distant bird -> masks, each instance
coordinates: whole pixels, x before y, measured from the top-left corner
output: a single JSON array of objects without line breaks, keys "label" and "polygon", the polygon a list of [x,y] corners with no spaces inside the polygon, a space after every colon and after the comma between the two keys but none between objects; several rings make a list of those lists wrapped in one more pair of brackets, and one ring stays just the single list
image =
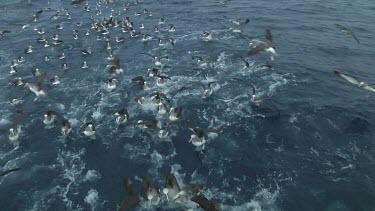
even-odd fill
[{"label": "distant bird", "polygon": [[25,113],[23,111],[19,110],[17,111],[17,115],[14,121],[12,126],[8,131],[3,129],[0,129],[0,135],[4,135],[8,137],[11,142],[16,146],[20,145],[19,144],[19,138],[21,131],[21,127],[18,125]]},{"label": "distant bird", "polygon": [[140,84],[143,90],[151,89],[150,88],[150,87],[143,77],[144,76],[139,76],[135,77],[131,80],[134,82],[136,82]]},{"label": "distant bird", "polygon": [[254,71],[261,68],[272,68],[272,66],[271,65],[266,63],[252,62],[251,64],[246,60],[244,58],[240,57],[241,60],[245,63],[244,70],[250,73],[256,72]]},{"label": "distant bird", "polygon": [[240,19],[234,20],[229,18],[225,16],[224,17],[230,21],[228,22],[230,22],[236,25],[236,27],[232,27],[228,30],[230,30],[235,33],[243,33],[243,32],[242,28],[250,22],[250,19],[248,18],[244,19]]},{"label": "distant bird", "polygon": [[272,38],[272,34],[270,30],[268,28],[266,31],[266,39],[263,41],[257,39],[253,39],[250,43],[249,46],[253,49],[247,53],[249,54],[247,55],[252,56],[260,52],[261,51],[265,51],[270,54],[271,61],[275,60],[276,57],[280,57],[279,56],[276,52],[275,48],[273,47]]},{"label": "distant bird", "polygon": [[4,30],[0,32],[0,37],[4,37],[6,35],[4,34],[10,33],[12,32],[8,30]]},{"label": "distant bird", "polygon": [[195,82],[191,82],[185,85],[178,90],[178,92],[186,90],[186,89],[190,88],[194,85],[199,85],[203,87],[203,95],[206,97],[210,96],[213,92],[214,87],[217,85],[217,81],[208,82],[207,85],[203,83],[198,81],[193,81]]},{"label": "distant bird", "polygon": [[357,37],[354,32],[351,31],[344,26],[339,24],[334,24],[340,29],[341,29],[342,32],[347,35],[352,37],[359,45],[360,43],[360,42],[358,38]]},{"label": "distant bird", "polygon": [[243,26],[249,23],[250,21],[250,19],[249,18],[241,19],[232,19],[226,16],[223,17],[229,20],[229,22],[230,22],[238,26]]},{"label": "distant bird", "polygon": [[111,65],[107,65],[106,69],[107,69],[108,72],[113,74],[116,73],[123,73],[124,71],[121,67],[120,63],[120,59],[119,56],[114,56],[113,60],[113,64]]},{"label": "distant bird", "polygon": [[72,3],[70,3],[74,5],[83,3],[85,0],[72,0]]},{"label": "distant bird", "polygon": [[359,80],[352,76],[345,74],[344,74],[339,71],[335,70],[334,72],[337,76],[342,78],[351,83],[358,86],[359,87],[372,92],[375,92],[375,85],[370,85],[364,82],[359,81]]},{"label": "distant bird", "polygon": [[206,41],[211,41],[214,37],[216,34],[213,32],[207,31],[203,31],[203,40]]},{"label": "distant bird", "polygon": [[197,60],[197,63],[200,68],[205,69],[208,67],[208,61],[205,61],[201,56],[193,55],[192,58],[192,60]]},{"label": "distant bird", "polygon": [[161,59],[167,59],[170,57],[166,56],[162,56],[160,57],[146,53],[141,53],[148,56],[152,58],[153,58],[154,63],[156,67],[160,67],[163,66],[162,61],[161,63]]},{"label": "distant bird", "polygon": [[96,139],[96,130],[94,124],[90,122],[86,122],[88,123],[85,123],[84,135],[88,137],[92,140]]},{"label": "distant bird", "polygon": [[128,109],[121,109],[119,110],[115,113],[116,119],[115,119],[117,124],[119,124],[117,125],[123,124],[127,122],[129,118],[129,114],[127,110]]}]

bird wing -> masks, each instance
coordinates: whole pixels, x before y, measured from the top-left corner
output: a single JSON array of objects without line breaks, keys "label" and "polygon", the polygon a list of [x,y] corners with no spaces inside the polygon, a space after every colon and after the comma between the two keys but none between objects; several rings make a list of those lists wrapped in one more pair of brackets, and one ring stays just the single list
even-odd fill
[{"label": "bird wing", "polygon": [[256,94],[256,90],[254,86],[250,83],[242,79],[238,78],[234,78],[232,79],[240,81],[244,83],[252,88],[252,94],[255,95]]},{"label": "bird wing", "polygon": [[266,32],[266,39],[270,41],[271,43],[273,41],[272,34],[270,29],[267,29]]},{"label": "bird wing", "polygon": [[114,56],[113,63],[114,61],[114,66],[117,66],[115,67],[120,68],[120,60],[119,56],[115,55],[117,56]]},{"label": "bird wing", "polygon": [[349,33],[354,40],[359,44],[360,44],[360,42],[358,38],[357,37],[354,32],[350,31]]},{"label": "bird wing", "polygon": [[338,28],[342,30],[349,31],[346,27],[340,24],[335,24]]},{"label": "bird wing", "polygon": [[338,76],[342,78],[351,83],[359,86],[361,82],[355,78],[351,76],[344,74],[336,70],[333,72]]},{"label": "bird wing", "polygon": [[192,201],[198,204],[199,204],[199,206],[205,210],[210,211],[215,211],[217,210],[212,202],[205,197],[206,196],[200,195],[198,195],[193,197],[192,196],[191,201]]},{"label": "bird wing", "polygon": [[244,59],[245,58],[240,57],[240,59],[244,62],[246,67],[250,67],[250,66],[249,62]]},{"label": "bird wing", "polygon": [[37,90],[40,91],[42,89],[44,80],[46,76],[46,72],[44,72],[44,73],[40,75],[36,83]]},{"label": "bird wing", "polygon": [[375,92],[375,85],[366,85],[368,86],[364,86],[363,88],[369,91]]},{"label": "bird wing", "polygon": [[199,85],[200,83],[201,82],[194,81],[192,82],[191,82],[187,84],[186,84],[179,89],[178,92],[185,90],[193,86],[193,85],[198,83]]}]

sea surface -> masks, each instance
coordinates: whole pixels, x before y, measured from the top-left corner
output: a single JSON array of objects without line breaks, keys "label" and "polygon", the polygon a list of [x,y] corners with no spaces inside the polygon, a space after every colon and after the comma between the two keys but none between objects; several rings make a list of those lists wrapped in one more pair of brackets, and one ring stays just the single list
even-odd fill
[{"label": "sea surface", "polygon": [[[22,127],[19,146],[15,146],[4,136],[0,136],[0,171],[18,167],[23,169],[0,178],[0,210],[117,210],[126,194],[122,184],[123,177],[131,178],[139,192],[141,176],[150,176],[161,190],[165,184],[165,175],[172,172],[183,187],[190,183],[206,184],[205,196],[220,203],[222,210],[286,211],[339,210],[367,211],[375,210],[375,93],[359,88],[336,76],[332,71],[339,70],[370,84],[375,83],[374,59],[375,55],[375,1],[371,0],[255,0],[206,0],[143,0],[137,3],[131,0],[129,10],[123,11],[125,1],[101,5],[102,15],[96,15],[96,1],[87,0],[90,11],[84,10],[85,2],[75,7],[67,0],[30,0],[2,0],[0,4],[0,30],[11,30],[0,39],[0,128],[8,129],[12,126],[17,110],[24,110],[25,114],[18,124]],[[142,107],[134,99],[135,95],[147,96],[157,91],[165,93],[170,99],[168,107],[183,107],[181,122],[171,125],[169,137],[161,139],[154,130],[128,126],[116,126],[114,113],[120,108],[128,108],[131,122],[156,118],[165,124],[169,117],[157,116],[155,106],[149,103]],[[140,37],[133,38],[119,28],[110,28],[111,46],[118,49],[112,53],[119,56],[124,73],[111,75],[104,69],[112,62],[107,59],[109,50],[104,49],[105,41],[95,38],[100,34],[91,28],[92,23],[112,14],[115,18],[129,17],[137,31],[157,35],[164,41],[173,37],[175,45],[159,46],[158,40],[143,44]],[[265,29],[271,29],[273,36],[273,44],[280,56],[273,62],[265,51],[251,57],[247,56],[250,41],[228,30],[233,25],[225,16],[231,19],[250,18],[250,22],[243,29],[243,34],[251,38],[265,39]],[[11,82],[18,76],[34,84],[37,79],[30,72],[36,68],[48,72],[44,85],[47,96],[38,98],[24,86],[14,87]],[[55,110],[70,121],[73,129],[69,140],[61,137],[59,120],[53,128],[46,128],[42,121],[44,113],[49,110]],[[221,134],[209,134],[204,151],[198,151],[188,142],[192,133],[185,122],[202,129],[224,127]],[[155,66],[153,60],[142,52],[160,56],[169,55],[161,74],[171,77],[163,87],[155,86],[155,78],[147,77],[147,69]],[[188,202],[182,204],[168,203],[165,199],[158,206],[150,207],[145,199],[133,210],[200,210],[196,204]],[[200,85],[179,92],[179,88],[192,81],[216,82],[212,96],[203,97]],[[46,39],[51,40],[57,33],[64,43],[47,47],[35,40],[40,37],[35,29],[44,28]],[[250,62],[269,63],[273,68],[259,68],[253,73],[246,72],[242,58]],[[83,134],[84,124],[90,120],[96,125],[96,140],[91,140]],[[258,105],[251,102],[252,89],[247,83],[253,84],[259,96],[267,96],[272,99]],[[151,86],[150,90],[144,91],[130,79],[142,75]],[[18,65],[16,75],[9,74],[11,61],[19,56],[25,57],[25,62]],[[106,90],[104,80],[113,76],[120,82],[114,91]],[[335,24],[344,25],[356,34],[361,43],[344,34]],[[200,68],[192,55],[198,55],[208,62],[208,68]],[[63,52],[67,55],[65,61],[70,68],[66,72],[61,69],[62,61],[56,56]],[[52,85],[47,81],[57,74],[61,79],[61,85]],[[215,33],[212,40],[203,40],[203,30]],[[14,106],[8,100],[15,97],[23,99],[23,104]],[[151,11],[153,16],[134,14],[144,9]],[[80,50],[92,48],[92,55],[82,56]],[[30,45],[34,47],[32,54],[25,54],[24,49]],[[115,36],[124,36],[124,43],[115,43]],[[171,33],[166,30],[169,24],[174,24],[176,31]],[[38,10],[43,10],[36,22],[31,21]],[[72,39],[74,29],[79,30],[79,40]],[[67,9],[72,16],[69,20],[62,9]],[[82,69],[81,64],[85,59],[89,69]],[[57,19],[51,18],[58,10],[62,11]],[[165,24],[159,25],[159,17],[165,18]],[[161,28],[159,33],[154,33],[154,26]],[[62,24],[63,30],[56,29],[56,24]],[[43,61],[47,54],[51,61]],[[145,29],[138,29],[143,22]]]}]

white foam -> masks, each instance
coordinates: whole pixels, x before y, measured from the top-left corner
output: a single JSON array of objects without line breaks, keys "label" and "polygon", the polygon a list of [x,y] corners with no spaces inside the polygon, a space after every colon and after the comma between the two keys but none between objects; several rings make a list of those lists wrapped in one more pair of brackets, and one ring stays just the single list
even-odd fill
[{"label": "white foam", "polygon": [[94,170],[88,170],[84,178],[84,181],[92,182],[97,180],[101,178],[101,174],[98,171]]},{"label": "white foam", "polygon": [[95,210],[98,204],[99,200],[99,196],[98,192],[94,189],[92,189],[88,191],[87,195],[84,200],[86,203],[90,205],[91,209],[91,210]]}]

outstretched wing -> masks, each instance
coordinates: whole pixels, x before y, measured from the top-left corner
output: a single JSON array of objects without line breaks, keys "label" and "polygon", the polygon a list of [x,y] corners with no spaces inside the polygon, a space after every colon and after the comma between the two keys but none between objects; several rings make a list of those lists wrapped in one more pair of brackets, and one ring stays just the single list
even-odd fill
[{"label": "outstretched wing", "polygon": [[342,78],[351,83],[359,86],[361,83],[361,82],[352,76],[344,74],[336,70],[334,72],[337,76]]}]

